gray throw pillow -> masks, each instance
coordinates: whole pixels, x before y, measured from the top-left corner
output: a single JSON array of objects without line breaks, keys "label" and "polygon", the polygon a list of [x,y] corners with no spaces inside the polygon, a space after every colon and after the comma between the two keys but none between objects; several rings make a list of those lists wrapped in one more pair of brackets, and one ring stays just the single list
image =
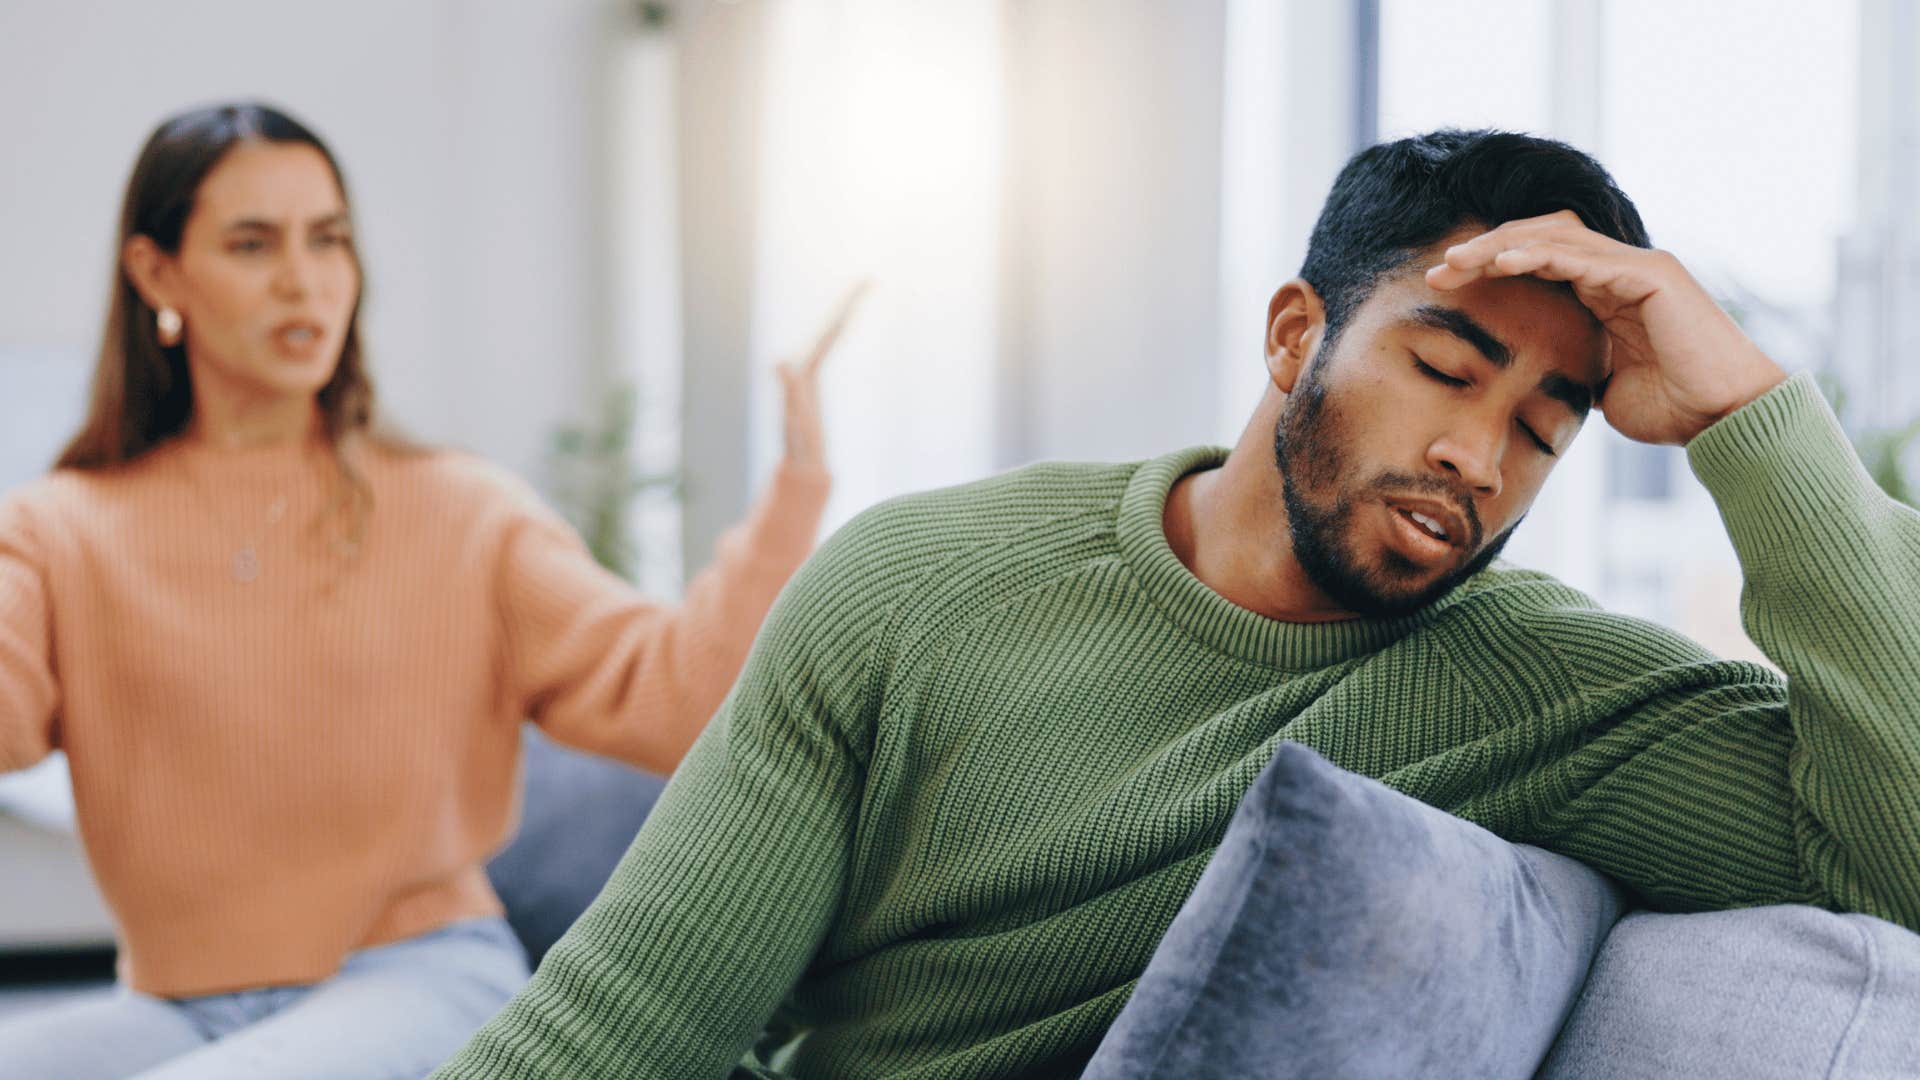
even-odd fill
[{"label": "gray throw pillow", "polygon": [[1544,1080],[1912,1080],[1920,1077],[1920,935],[1867,915],[1839,915],[1807,906],[1779,906],[1679,916],[1636,911],[1620,921],[1596,959],[1590,979],[1540,1077]]},{"label": "gray throw pillow", "polygon": [[1577,997],[1594,953],[1621,910],[1621,893],[1608,879],[1570,859],[1515,844],[1364,777],[1342,771],[1305,746],[1284,743],[1242,801],[1213,860],[1161,942],[1137,988],[1083,1075],[1090,1080],[1129,1078],[1297,1077],[1330,1080],[1424,1077],[1527,1078],[1533,1075]]}]

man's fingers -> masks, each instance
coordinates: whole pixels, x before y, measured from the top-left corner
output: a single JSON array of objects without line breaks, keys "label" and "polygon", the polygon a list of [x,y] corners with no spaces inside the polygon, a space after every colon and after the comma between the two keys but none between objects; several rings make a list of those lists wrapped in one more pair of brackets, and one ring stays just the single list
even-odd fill
[{"label": "man's fingers", "polygon": [[1538,240],[1494,251],[1468,268],[1457,267],[1450,262],[1436,265],[1426,272],[1427,284],[1439,291],[1448,291],[1484,277],[1506,277],[1527,276],[1571,283],[1581,291],[1584,299],[1605,295],[1618,303],[1636,303],[1659,286],[1648,252],[1628,247],[1623,252],[1597,251],[1585,245]]},{"label": "man's fingers", "polygon": [[1425,278],[1430,287],[1441,291],[1445,291],[1461,287],[1484,276],[1481,267],[1465,268],[1459,267],[1443,262],[1430,267],[1425,273]]},{"label": "man's fingers", "polygon": [[1549,280],[1578,282],[1589,281],[1594,277],[1593,261],[1588,257],[1560,245],[1544,243],[1535,243],[1522,247],[1505,249],[1495,256],[1485,272],[1487,276],[1519,276],[1528,275]]},{"label": "man's fingers", "polygon": [[1559,211],[1552,214],[1507,222],[1450,247],[1442,254],[1444,263],[1464,272],[1482,268],[1505,250],[1542,243],[1551,243],[1597,255],[1636,250],[1588,229],[1572,211]]},{"label": "man's fingers", "polygon": [[1626,246],[1585,228],[1570,211],[1544,217],[1514,221],[1451,246],[1444,252],[1443,259],[1450,265],[1468,268],[1490,260],[1503,250],[1545,242],[1600,253]]}]

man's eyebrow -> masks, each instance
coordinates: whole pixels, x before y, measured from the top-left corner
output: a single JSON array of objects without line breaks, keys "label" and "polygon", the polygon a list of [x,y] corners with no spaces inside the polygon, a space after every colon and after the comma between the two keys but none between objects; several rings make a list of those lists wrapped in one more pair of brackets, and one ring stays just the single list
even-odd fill
[{"label": "man's eyebrow", "polygon": [[1504,369],[1512,364],[1512,353],[1508,346],[1475,320],[1460,310],[1439,305],[1427,304],[1415,309],[1409,319],[1414,323],[1448,332],[1472,346],[1497,368]]},{"label": "man's eyebrow", "polygon": [[1594,388],[1558,373],[1551,373],[1542,378],[1537,389],[1549,397],[1565,404],[1578,416],[1584,419],[1590,411],[1596,392]]},{"label": "man's eyebrow", "polygon": [[[1443,330],[1470,344],[1497,368],[1506,369],[1513,363],[1511,350],[1482,325],[1460,310],[1439,305],[1422,305],[1412,313],[1409,320],[1417,324]],[[1584,418],[1590,411],[1597,392],[1595,388],[1558,373],[1551,373],[1541,379],[1537,389],[1549,397],[1564,404],[1579,417]]]}]

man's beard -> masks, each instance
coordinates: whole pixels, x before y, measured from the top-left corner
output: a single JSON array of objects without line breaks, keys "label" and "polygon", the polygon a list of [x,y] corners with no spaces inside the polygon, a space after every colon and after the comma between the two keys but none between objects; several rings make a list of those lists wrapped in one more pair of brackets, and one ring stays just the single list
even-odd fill
[{"label": "man's beard", "polygon": [[[1345,470],[1342,451],[1345,434],[1337,408],[1329,407],[1325,384],[1311,366],[1301,379],[1275,428],[1275,458],[1283,479],[1283,494],[1294,553],[1311,582],[1349,611],[1366,616],[1385,617],[1408,614],[1430,604],[1491,563],[1504,548],[1518,521],[1464,563],[1423,587],[1396,586],[1395,581],[1414,581],[1424,569],[1390,548],[1382,548],[1378,566],[1363,566],[1351,538],[1356,499],[1367,494],[1412,494],[1444,500],[1456,506],[1470,529],[1467,550],[1478,549],[1485,535],[1472,501],[1440,476],[1382,473],[1363,483],[1343,484]],[[1311,501],[1302,489],[1336,491],[1331,504]]]}]

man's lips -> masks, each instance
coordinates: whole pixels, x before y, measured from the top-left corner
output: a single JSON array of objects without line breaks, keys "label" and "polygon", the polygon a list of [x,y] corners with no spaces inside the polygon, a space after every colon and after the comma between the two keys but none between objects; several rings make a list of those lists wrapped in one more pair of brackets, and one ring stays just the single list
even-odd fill
[{"label": "man's lips", "polygon": [[1401,518],[1422,537],[1455,549],[1466,549],[1474,539],[1467,520],[1449,504],[1436,500],[1413,497],[1393,496],[1385,499],[1388,509]]}]

